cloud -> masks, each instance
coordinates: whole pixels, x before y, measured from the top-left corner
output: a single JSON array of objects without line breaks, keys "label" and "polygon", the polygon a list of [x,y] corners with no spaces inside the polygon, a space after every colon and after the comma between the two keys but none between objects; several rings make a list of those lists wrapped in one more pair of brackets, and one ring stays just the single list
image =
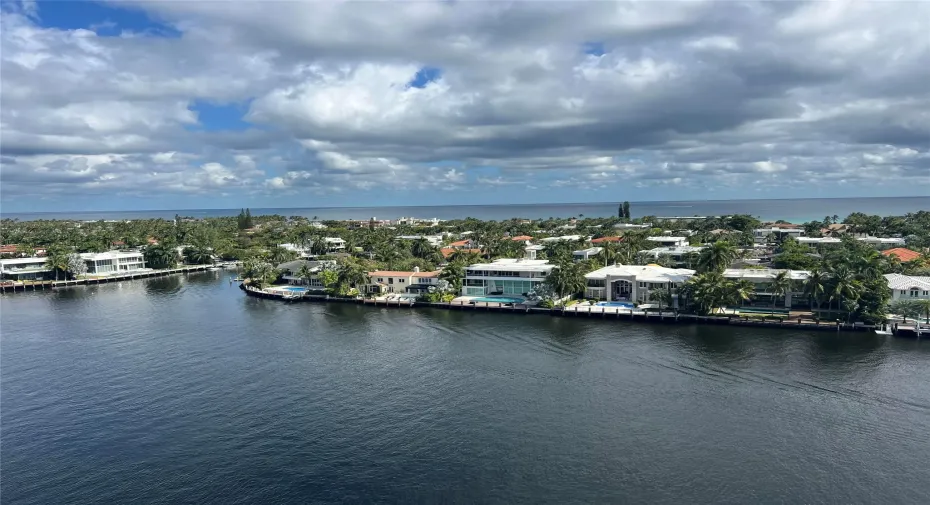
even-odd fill
[{"label": "cloud", "polygon": [[[131,5],[179,33],[175,38],[141,30],[107,38],[88,29],[60,29],[39,24],[43,11],[55,5],[5,4],[0,29],[2,194],[13,199],[65,187],[76,195],[112,190],[142,194],[334,194],[361,204],[372,191],[457,190],[506,186],[514,192],[529,184],[559,188],[712,188],[729,197],[741,197],[743,186],[761,181],[774,190],[797,191],[798,186],[831,189],[841,179],[849,191],[867,194],[878,185],[911,194],[930,189],[930,18],[930,4],[883,2],[688,2],[672,8],[657,2],[514,2],[375,2],[367,4],[287,2],[270,9],[258,2],[152,2]],[[245,131],[227,131],[218,123],[205,130],[193,106],[203,100],[213,103],[248,103]],[[428,66],[436,77],[420,86],[409,85]]]}]

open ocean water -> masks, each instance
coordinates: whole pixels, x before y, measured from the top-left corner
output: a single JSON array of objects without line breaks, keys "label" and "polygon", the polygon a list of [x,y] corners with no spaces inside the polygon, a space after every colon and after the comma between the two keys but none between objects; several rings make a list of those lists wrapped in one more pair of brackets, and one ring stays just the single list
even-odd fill
[{"label": "open ocean water", "polygon": [[289,304],[245,297],[223,271],[155,279],[0,296],[0,497],[4,504],[177,504],[433,503],[868,504],[930,504],[930,343],[860,334],[707,326],[681,326],[454,311],[387,309],[344,304]]},{"label": "open ocean water", "polygon": [[[691,201],[669,202],[631,202],[632,217],[651,216],[707,216],[741,214],[749,214],[764,220],[785,220],[799,223],[836,215],[842,219],[855,211],[873,215],[900,215],[921,210],[930,210],[930,197],[878,197],[870,198]],[[507,205],[382,207],[296,208],[251,208],[252,215],[274,215],[316,217],[323,220],[360,219],[396,219],[400,217],[455,219],[470,217],[485,220],[501,220],[513,218],[535,219],[553,217],[605,217],[617,215],[619,202],[599,203]],[[87,220],[160,218],[173,219],[175,215],[201,218],[208,217],[235,216],[241,211],[237,209],[190,209],[139,211],[95,212],[2,213],[2,217],[24,220],[47,219],[64,219]]]}]

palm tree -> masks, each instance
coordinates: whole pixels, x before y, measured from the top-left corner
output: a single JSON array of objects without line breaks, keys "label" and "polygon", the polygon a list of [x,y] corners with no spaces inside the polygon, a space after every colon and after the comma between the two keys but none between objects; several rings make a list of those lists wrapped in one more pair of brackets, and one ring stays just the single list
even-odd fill
[{"label": "palm tree", "polygon": [[826,291],[828,278],[828,274],[819,268],[816,268],[810,272],[808,277],[804,282],[804,294],[809,298],[812,315],[814,311],[814,305],[820,306],[822,298]]},{"label": "palm tree", "polygon": [[346,293],[350,288],[360,286],[366,283],[368,277],[366,269],[362,265],[356,261],[347,260],[340,265],[337,274],[337,285],[340,293]]},{"label": "palm tree", "polygon": [[146,247],[143,252],[144,259],[147,266],[154,269],[173,268],[177,262],[177,254],[174,249],[162,244],[154,244]]},{"label": "palm tree", "polygon": [[601,255],[604,260],[604,266],[607,266],[615,262],[618,257],[619,253],[618,248],[615,242],[608,242],[603,243],[602,248]]},{"label": "palm tree", "polygon": [[860,284],[855,278],[854,274],[846,267],[842,265],[831,272],[832,284],[829,301],[838,300],[837,309],[841,309],[844,297],[849,298],[858,298]]},{"label": "palm tree", "polygon": [[690,279],[685,285],[684,290],[694,301],[703,313],[713,313],[720,304],[726,301],[727,282],[720,272],[710,272],[696,275]]},{"label": "palm tree", "polygon": [[413,241],[411,245],[411,254],[418,258],[425,258],[429,257],[434,250],[433,246],[424,238],[418,238]]},{"label": "palm tree", "polygon": [[395,267],[396,262],[401,259],[401,254],[393,244],[389,243],[383,243],[375,252],[375,256],[378,261],[385,263],[385,264],[390,271]]},{"label": "palm tree", "polygon": [[67,271],[69,266],[69,256],[66,250],[56,248],[51,250],[47,251],[46,267],[55,272],[55,280],[59,281],[59,273]]},{"label": "palm tree", "polygon": [[207,248],[198,246],[184,248],[183,255],[188,264],[213,264],[213,256]]},{"label": "palm tree", "polygon": [[464,264],[454,261],[444,267],[439,276],[440,279],[447,281],[456,293],[461,293],[462,285],[465,274]]},{"label": "palm tree", "polygon": [[698,263],[698,272],[713,272],[722,273],[732,262],[737,256],[737,252],[735,246],[727,241],[717,241],[702,251]]},{"label": "palm tree", "polygon": [[745,280],[740,280],[737,282],[730,281],[727,285],[728,297],[728,301],[734,304],[743,305],[743,303],[752,299],[755,295],[755,289],[752,282]]},{"label": "palm tree", "polygon": [[791,291],[792,281],[787,271],[783,271],[778,273],[774,276],[770,285],[770,289],[772,293],[772,309],[773,315],[777,299],[781,297],[786,300],[787,294]]},{"label": "palm tree", "polygon": [[561,264],[550,272],[546,279],[545,284],[555,292],[560,300],[569,295],[574,295],[583,291],[586,287],[586,280],[582,271],[577,264],[570,262],[566,262]]},{"label": "palm tree", "polygon": [[310,284],[310,280],[316,275],[311,268],[307,264],[303,264],[296,273],[296,276],[304,281],[308,285]]},{"label": "palm tree", "polygon": [[673,296],[671,290],[667,288],[661,288],[656,290],[649,293],[649,299],[656,302],[658,304],[660,313],[666,306],[671,306],[673,302]]}]

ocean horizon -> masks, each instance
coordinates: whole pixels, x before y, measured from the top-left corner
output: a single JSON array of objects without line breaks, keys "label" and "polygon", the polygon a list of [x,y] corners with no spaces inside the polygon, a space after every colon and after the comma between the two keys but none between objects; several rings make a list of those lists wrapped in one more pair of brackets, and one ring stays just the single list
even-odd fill
[{"label": "ocean horizon", "polygon": [[[799,223],[836,215],[841,219],[854,212],[885,216],[898,215],[930,209],[930,197],[913,196],[907,197],[805,198],[797,199],[657,201],[630,202],[632,217],[710,216],[740,214],[748,214],[763,220],[783,220]],[[427,206],[310,207],[250,208],[252,215],[269,215],[300,216],[325,220],[370,219],[396,219],[402,217],[453,219],[473,218],[485,220],[502,220],[514,218],[535,219],[577,217],[613,217],[622,201],[611,202],[465,205]],[[242,208],[221,209],[170,209],[91,211],[17,212],[0,212],[3,219],[33,220],[111,220],[164,218],[170,219],[177,215],[196,218],[227,217],[237,215]]]}]

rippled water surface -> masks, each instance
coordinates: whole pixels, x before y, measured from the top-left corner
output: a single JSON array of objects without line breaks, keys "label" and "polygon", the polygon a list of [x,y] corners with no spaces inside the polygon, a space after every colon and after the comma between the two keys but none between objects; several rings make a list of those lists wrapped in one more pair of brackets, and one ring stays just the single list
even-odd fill
[{"label": "rippled water surface", "polygon": [[2,503],[420,503],[930,503],[930,343],[876,337],[735,328],[644,325],[610,321],[426,310],[380,309],[350,305],[286,304],[247,298],[221,272],[0,297],[0,470]]}]

